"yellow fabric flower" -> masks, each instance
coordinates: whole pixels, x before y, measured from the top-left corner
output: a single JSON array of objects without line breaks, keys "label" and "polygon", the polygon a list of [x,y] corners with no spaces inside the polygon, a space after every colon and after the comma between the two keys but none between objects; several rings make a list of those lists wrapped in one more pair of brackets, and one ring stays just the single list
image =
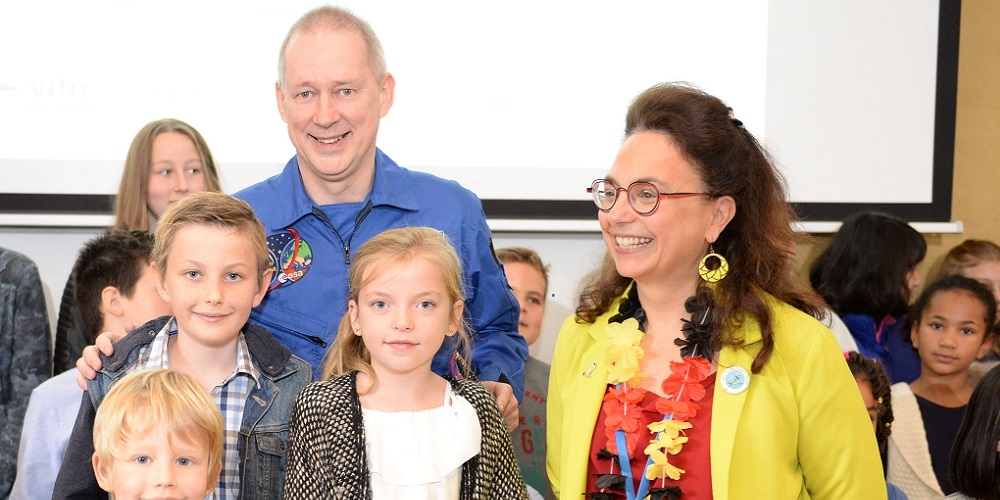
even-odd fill
[{"label": "yellow fabric flower", "polygon": [[671,436],[664,432],[658,434],[656,438],[650,441],[650,443],[645,449],[644,453],[650,456],[653,452],[665,449],[668,454],[675,455],[680,452],[684,444],[688,441],[688,437],[675,435],[676,436]]},{"label": "yellow fabric flower", "polygon": [[666,455],[661,451],[655,450],[649,455],[653,463],[648,466],[645,473],[646,478],[651,481],[663,478],[668,477],[674,480],[678,480],[682,474],[687,471],[676,467],[669,463]]},{"label": "yellow fabric flower", "polygon": [[639,329],[639,324],[637,320],[632,317],[620,323],[609,323],[605,331],[612,344],[627,346],[637,346],[646,335]]},{"label": "yellow fabric flower", "polygon": [[649,431],[657,433],[663,433],[672,439],[676,439],[680,435],[681,431],[692,428],[692,423],[685,421],[678,421],[667,419],[651,423],[648,425]]},{"label": "yellow fabric flower", "polygon": [[612,323],[607,326],[606,333],[609,341],[605,355],[605,361],[608,367],[608,378],[607,383],[614,385],[629,382],[635,383],[645,378],[639,371],[639,361],[644,355],[643,351],[639,344],[645,336],[639,329],[639,325],[637,320],[630,318],[621,323]]}]

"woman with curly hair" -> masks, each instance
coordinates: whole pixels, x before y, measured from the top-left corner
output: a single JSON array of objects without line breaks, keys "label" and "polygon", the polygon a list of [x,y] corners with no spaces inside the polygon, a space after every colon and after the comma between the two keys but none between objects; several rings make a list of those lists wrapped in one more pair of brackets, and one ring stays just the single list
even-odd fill
[{"label": "woman with curly hair", "polygon": [[576,315],[565,321],[557,341],[549,380],[547,462],[553,490],[559,498],[714,498],[886,498],[877,446],[856,385],[847,371],[836,339],[814,316],[818,310],[816,297],[794,281],[789,268],[796,235],[781,176],[757,140],[719,99],[685,84],[667,83],[648,88],[633,101],[626,116],[625,139],[609,172],[590,186],[608,253],[584,289]]}]

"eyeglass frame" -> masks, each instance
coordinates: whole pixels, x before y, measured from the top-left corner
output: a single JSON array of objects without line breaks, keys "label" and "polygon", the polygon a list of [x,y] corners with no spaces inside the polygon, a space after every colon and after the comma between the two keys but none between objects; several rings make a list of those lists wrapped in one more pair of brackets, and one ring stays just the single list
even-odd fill
[{"label": "eyeglass frame", "polygon": [[[633,182],[627,187],[620,187],[615,185],[611,180],[603,179],[595,179],[590,187],[586,190],[588,194],[592,194],[592,200],[599,210],[606,213],[612,209],[620,197],[618,193],[624,190],[630,206],[636,213],[643,216],[652,214],[658,209],[660,198],[677,199],[698,196],[714,196],[710,193],[702,192],[681,192],[663,193],[653,184],[647,181],[637,181]],[[652,208],[646,212],[639,211],[633,204],[629,191],[636,185],[643,185],[651,187],[658,195],[655,203]],[[615,196],[611,206],[606,209],[599,205],[597,199],[597,194],[594,190],[599,181],[614,187]]]}]

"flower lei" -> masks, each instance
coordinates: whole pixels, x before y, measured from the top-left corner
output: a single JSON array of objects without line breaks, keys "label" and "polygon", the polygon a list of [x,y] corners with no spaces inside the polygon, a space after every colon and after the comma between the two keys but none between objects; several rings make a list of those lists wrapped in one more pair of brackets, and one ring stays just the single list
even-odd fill
[{"label": "flower lei", "polygon": [[[606,331],[608,342],[605,354],[609,388],[602,405],[606,418],[605,423],[607,447],[598,454],[600,458],[613,458],[617,456],[622,475],[614,473],[614,459],[609,473],[598,476],[597,485],[602,491],[588,493],[590,500],[620,499],[620,494],[603,490],[625,490],[627,499],[649,498],[653,500],[676,499],[681,496],[680,486],[667,486],[667,478],[678,480],[685,471],[670,463],[668,456],[680,453],[688,439],[684,431],[693,427],[689,420],[701,409],[697,402],[705,397],[706,391],[702,383],[711,373],[712,334],[714,324],[710,315],[713,298],[711,288],[699,287],[698,293],[686,301],[685,308],[692,316],[692,320],[683,319],[683,338],[675,341],[681,348],[682,361],[669,363],[671,374],[663,381],[661,387],[667,396],[656,399],[655,407],[665,418],[646,427],[654,436],[643,451],[648,457],[644,477],[637,491],[633,492],[629,450],[636,450],[641,438],[641,404],[648,392],[637,385],[648,377],[639,372],[639,361],[645,355],[639,344],[645,336],[642,329],[646,316],[639,303],[637,291],[634,285],[614,317],[610,318]],[[647,490],[652,482],[659,480],[659,487]]]}]

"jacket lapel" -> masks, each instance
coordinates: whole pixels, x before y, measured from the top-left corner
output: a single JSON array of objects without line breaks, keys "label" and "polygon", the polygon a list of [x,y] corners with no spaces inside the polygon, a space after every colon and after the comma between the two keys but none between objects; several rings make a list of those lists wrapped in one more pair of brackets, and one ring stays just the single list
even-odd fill
[{"label": "jacket lapel", "polygon": [[[759,329],[754,321],[746,319],[742,329],[745,343],[743,348],[737,349],[723,347],[720,352],[717,368],[712,414],[711,441],[710,445],[712,482],[713,494],[718,498],[727,498],[731,495],[728,490],[733,448],[746,398],[752,387],[754,376],[751,371],[753,355],[758,349],[748,349],[751,345],[761,342],[762,338]],[[723,385],[726,372],[729,368],[737,369],[742,368],[749,377],[749,385],[743,390],[734,394],[727,392]]]},{"label": "jacket lapel", "polygon": [[563,470],[580,471],[581,477],[564,477],[565,485],[574,485],[568,489],[584,491],[586,487],[587,464],[590,459],[591,439],[606,390],[608,373],[604,358],[607,344],[605,333],[606,318],[589,326],[588,331],[590,338],[589,345],[585,347],[568,384],[566,393],[581,400],[572,402],[572,407],[583,410],[564,415],[565,422],[563,428],[570,432],[581,432],[567,443],[572,449],[564,450],[564,456],[585,462],[581,466],[567,467]]}]

